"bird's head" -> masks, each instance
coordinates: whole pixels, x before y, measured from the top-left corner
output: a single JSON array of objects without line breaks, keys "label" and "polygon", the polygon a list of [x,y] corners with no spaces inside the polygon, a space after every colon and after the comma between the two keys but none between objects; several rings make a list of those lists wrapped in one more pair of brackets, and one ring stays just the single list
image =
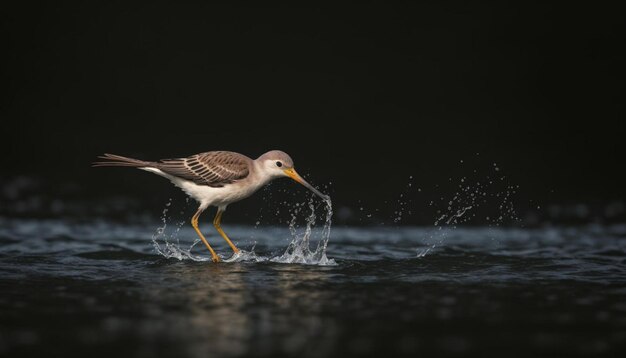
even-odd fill
[{"label": "bird's head", "polygon": [[257,160],[260,164],[263,171],[273,179],[281,177],[288,177],[303,185],[324,200],[329,200],[328,196],[320,192],[303,179],[295,170],[293,161],[287,153],[277,150],[272,150],[260,156]]}]

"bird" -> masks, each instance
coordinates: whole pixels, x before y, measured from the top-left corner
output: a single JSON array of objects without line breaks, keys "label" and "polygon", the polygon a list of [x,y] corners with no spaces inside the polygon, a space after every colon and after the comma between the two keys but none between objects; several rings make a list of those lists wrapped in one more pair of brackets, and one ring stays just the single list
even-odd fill
[{"label": "bird", "polygon": [[146,161],[108,153],[97,157],[101,160],[91,163],[95,167],[128,167],[137,168],[169,179],[172,183],[198,202],[199,207],[191,219],[191,223],[195,231],[211,254],[213,262],[219,262],[220,258],[199,229],[198,220],[201,214],[210,206],[218,207],[213,222],[215,229],[228,244],[235,255],[240,252],[221,228],[221,222],[222,216],[228,205],[249,197],[272,180],[284,177],[290,178],[304,186],[325,201],[329,203],[330,197],[322,193],[306,181],[296,172],[292,158],[285,152],[278,150],[272,150],[263,154],[254,160],[245,155],[230,151],[209,151],[181,158],[163,159],[156,161]]}]

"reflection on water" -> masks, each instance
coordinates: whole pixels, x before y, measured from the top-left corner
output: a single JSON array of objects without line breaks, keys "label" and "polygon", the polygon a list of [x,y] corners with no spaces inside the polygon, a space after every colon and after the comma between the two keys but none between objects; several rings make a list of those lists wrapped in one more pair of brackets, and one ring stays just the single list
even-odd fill
[{"label": "reflection on water", "polygon": [[[165,300],[184,312],[167,313],[168,318],[174,326],[179,326],[179,331],[186,339],[193,343],[185,347],[195,355],[200,356],[209,356],[213,353],[244,354],[245,347],[237,343],[247,340],[250,334],[250,318],[245,314],[246,294],[249,288],[245,280],[243,268],[226,269],[221,265],[172,265],[163,267],[160,273],[165,281],[176,282],[175,290],[169,285],[156,285],[152,283],[145,287],[147,301],[160,301]],[[161,320],[162,316],[155,318]]]},{"label": "reflection on water", "polygon": [[[190,260],[167,259],[155,252],[150,243],[150,228],[106,222],[76,222],[0,219],[0,356],[175,356],[343,356],[373,354],[388,355],[457,355],[461,354],[530,356],[543,355],[619,355],[626,347],[626,226],[526,229],[479,228],[444,229],[446,241],[433,249],[428,240],[437,228],[334,228],[327,255],[336,261],[336,266],[289,264],[255,260],[216,264]],[[255,228],[231,226],[228,232],[242,248],[263,258],[283,255],[293,238],[287,228]],[[183,225],[178,234],[181,247],[189,247],[196,239],[193,230]],[[197,257],[209,256],[199,245],[190,251]],[[228,247],[217,241],[220,252],[228,252]],[[432,249],[418,258],[418,251]]]}]

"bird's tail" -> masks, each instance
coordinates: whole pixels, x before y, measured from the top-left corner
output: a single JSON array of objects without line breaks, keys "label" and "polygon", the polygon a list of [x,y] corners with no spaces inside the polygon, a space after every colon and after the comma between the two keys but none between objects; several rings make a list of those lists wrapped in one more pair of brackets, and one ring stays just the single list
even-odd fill
[{"label": "bird's tail", "polygon": [[140,160],[117,155],[105,153],[104,155],[98,157],[99,159],[103,159],[103,161],[97,161],[92,163],[92,167],[101,167],[105,166],[120,167],[138,167],[136,168],[144,167],[148,167],[155,166],[155,162],[144,161]]}]

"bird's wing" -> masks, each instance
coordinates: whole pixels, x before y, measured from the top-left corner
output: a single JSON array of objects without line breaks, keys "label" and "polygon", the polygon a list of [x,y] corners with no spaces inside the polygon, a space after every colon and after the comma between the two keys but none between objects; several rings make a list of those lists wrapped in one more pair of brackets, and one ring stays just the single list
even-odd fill
[{"label": "bird's wing", "polygon": [[221,187],[232,182],[246,178],[249,174],[249,165],[252,160],[247,157],[238,153],[223,151],[214,151],[194,155],[186,158],[160,160],[157,164],[157,168],[166,173],[171,175],[195,182],[200,185],[207,185],[213,187]]}]

